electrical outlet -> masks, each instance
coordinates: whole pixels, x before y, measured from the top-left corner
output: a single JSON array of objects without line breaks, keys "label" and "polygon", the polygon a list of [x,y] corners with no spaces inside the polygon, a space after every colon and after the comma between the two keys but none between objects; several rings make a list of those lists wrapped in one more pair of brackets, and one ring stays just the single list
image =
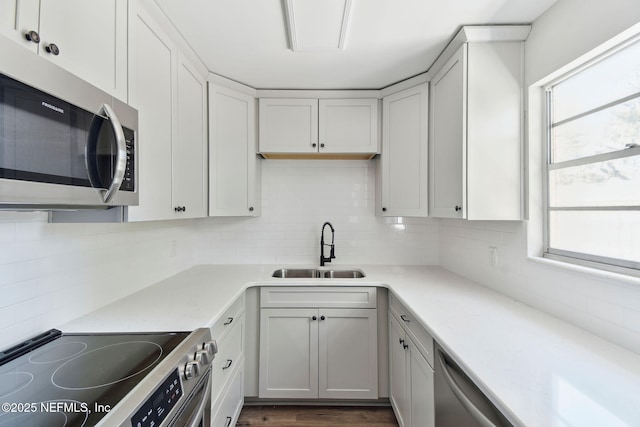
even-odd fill
[{"label": "electrical outlet", "polygon": [[497,247],[493,246],[489,246],[489,259],[490,263],[493,267],[497,267],[498,265],[498,254]]}]

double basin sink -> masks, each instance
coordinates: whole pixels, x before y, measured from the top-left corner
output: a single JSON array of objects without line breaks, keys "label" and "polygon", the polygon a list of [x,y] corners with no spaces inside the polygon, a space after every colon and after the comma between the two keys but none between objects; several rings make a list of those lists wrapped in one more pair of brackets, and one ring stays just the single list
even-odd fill
[{"label": "double basin sink", "polygon": [[365,277],[364,271],[357,269],[331,270],[324,270],[311,268],[307,269],[293,268],[295,269],[277,269],[272,275],[272,277],[279,278],[305,278],[328,279],[356,279]]}]

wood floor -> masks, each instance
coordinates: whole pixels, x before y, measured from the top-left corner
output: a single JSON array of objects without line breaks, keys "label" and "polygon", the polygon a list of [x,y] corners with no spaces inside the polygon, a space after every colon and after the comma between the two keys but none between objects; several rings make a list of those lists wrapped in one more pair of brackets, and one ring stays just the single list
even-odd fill
[{"label": "wood floor", "polygon": [[390,407],[332,407],[310,406],[244,406],[236,426],[241,427],[369,427],[398,427],[393,411]]}]

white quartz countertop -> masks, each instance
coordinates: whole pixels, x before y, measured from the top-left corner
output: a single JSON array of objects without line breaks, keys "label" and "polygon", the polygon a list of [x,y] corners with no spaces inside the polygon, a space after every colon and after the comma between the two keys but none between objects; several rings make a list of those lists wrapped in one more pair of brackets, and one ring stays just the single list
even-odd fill
[{"label": "white quartz countertop", "polygon": [[640,355],[633,353],[559,320],[438,267],[382,266],[359,266],[367,275],[361,279],[278,279],[270,277],[272,272],[283,266],[255,265],[200,265],[192,268],[59,327],[64,332],[165,331],[191,330],[213,324],[245,289],[252,286],[277,285],[318,285],[383,286],[389,289],[422,321],[423,325],[487,395],[516,425],[548,427],[585,427],[640,426]]}]

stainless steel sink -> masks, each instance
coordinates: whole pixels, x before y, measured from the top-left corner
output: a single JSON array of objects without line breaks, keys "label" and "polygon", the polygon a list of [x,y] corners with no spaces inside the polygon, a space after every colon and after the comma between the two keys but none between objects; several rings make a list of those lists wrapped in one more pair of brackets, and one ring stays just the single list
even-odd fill
[{"label": "stainless steel sink", "polygon": [[364,271],[359,270],[356,269],[352,270],[329,270],[321,271],[323,277],[328,279],[349,278],[361,278],[365,277]]},{"label": "stainless steel sink", "polygon": [[280,269],[275,271],[272,275],[272,277],[279,278],[321,278],[320,271],[316,269]]},{"label": "stainless steel sink", "polygon": [[356,269],[334,270],[321,270],[309,268],[309,269],[285,269],[279,269],[273,272],[272,277],[279,278],[320,278],[333,279],[356,278],[362,278],[366,276],[363,271]]}]

